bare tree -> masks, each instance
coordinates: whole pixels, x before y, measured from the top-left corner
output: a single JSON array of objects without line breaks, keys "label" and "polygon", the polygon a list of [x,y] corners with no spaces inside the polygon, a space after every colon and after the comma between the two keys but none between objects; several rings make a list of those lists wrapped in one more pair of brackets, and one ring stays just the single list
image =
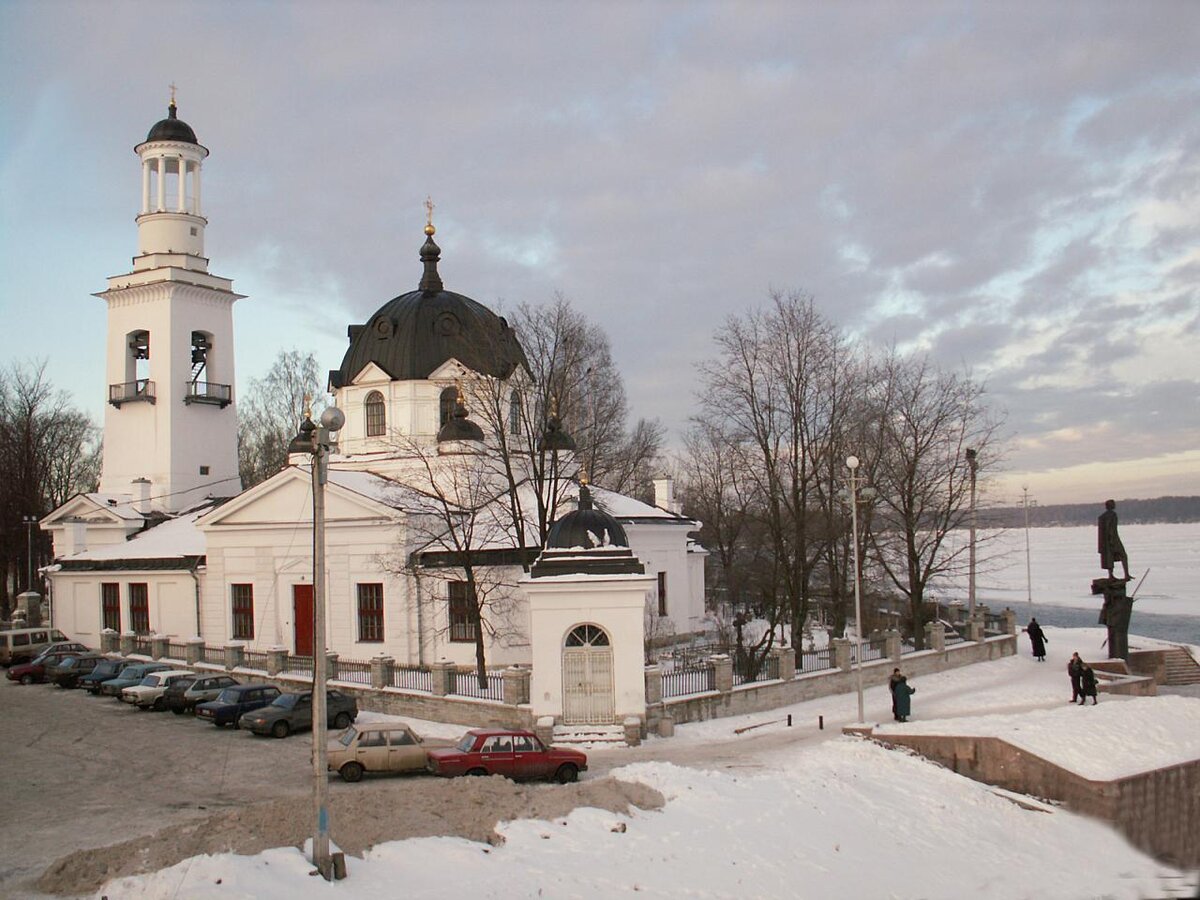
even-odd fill
[{"label": "bare tree", "polygon": [[985,403],[985,387],[970,376],[938,370],[926,357],[904,358],[893,352],[879,364],[872,414],[875,427],[875,450],[870,478],[878,492],[875,525],[868,534],[874,558],[889,582],[907,599],[914,642],[919,649],[924,647],[925,592],[933,581],[962,571],[969,546],[948,540],[951,530],[967,527],[970,510],[970,476],[966,450],[976,450],[980,472],[986,473],[998,463],[997,434],[1000,422]]},{"label": "bare tree", "polygon": [[268,372],[260,379],[253,379],[238,408],[239,416],[238,441],[239,473],[244,487],[248,488],[276,474],[287,462],[287,448],[309,403],[319,409],[328,404],[321,371],[313,354],[292,349],[280,352]]}]

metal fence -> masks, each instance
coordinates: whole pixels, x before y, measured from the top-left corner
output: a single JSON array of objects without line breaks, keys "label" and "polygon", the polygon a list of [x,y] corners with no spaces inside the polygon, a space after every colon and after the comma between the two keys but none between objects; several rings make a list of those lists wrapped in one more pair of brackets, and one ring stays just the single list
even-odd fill
[{"label": "metal fence", "polygon": [[265,672],[267,672],[269,653],[260,651],[244,651],[243,656],[243,667]]},{"label": "metal fence", "polygon": [[371,685],[371,665],[370,661],[360,660],[338,659],[338,680],[353,683],[367,685]]},{"label": "metal fence", "polygon": [[202,645],[199,662],[217,665],[225,665],[225,655],[223,647],[214,647],[206,644]]},{"label": "metal fence", "polygon": [[822,671],[833,668],[833,655],[830,646],[815,650],[802,652],[801,656],[799,672],[811,672]]},{"label": "metal fence", "polygon": [[168,643],[166,650],[166,657],[175,660],[186,660],[187,644],[179,643]]},{"label": "metal fence", "polygon": [[662,675],[662,690],[664,699],[715,690],[715,668],[710,664],[706,663],[695,666],[683,668],[678,668]]},{"label": "metal fence", "polygon": [[[881,640],[863,642],[862,647],[862,662],[865,663],[886,658],[886,642]],[[853,661],[856,657],[857,645],[852,644],[851,649],[851,657]]]},{"label": "metal fence", "polygon": [[476,673],[461,673],[456,674],[454,694],[480,699],[503,701],[503,678],[501,674],[486,673],[486,687],[480,688],[478,677]]},{"label": "metal fence", "polygon": [[779,659],[775,656],[769,656],[762,660],[756,671],[739,672],[735,669],[733,676],[734,685],[775,680],[779,678]]},{"label": "metal fence", "polygon": [[313,671],[314,661],[312,656],[298,656],[290,655],[284,658],[283,669],[283,673],[289,673],[306,674],[311,675]]},{"label": "metal fence", "polygon": [[151,656],[151,638],[136,637],[133,642],[133,654]]},{"label": "metal fence", "polygon": [[395,688],[432,693],[432,673],[427,669],[421,667],[396,664],[392,668],[390,686]]}]

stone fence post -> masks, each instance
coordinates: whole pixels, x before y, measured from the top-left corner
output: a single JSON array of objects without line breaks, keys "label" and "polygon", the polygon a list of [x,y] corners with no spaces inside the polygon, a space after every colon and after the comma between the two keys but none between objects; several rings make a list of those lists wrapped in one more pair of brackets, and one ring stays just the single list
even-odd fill
[{"label": "stone fence post", "polygon": [[832,649],[832,660],[833,668],[848,672],[851,668],[851,643],[848,639],[842,638],[836,638],[831,641]]},{"label": "stone fence post", "polygon": [[974,642],[981,642],[985,639],[984,630],[984,621],[980,618],[974,618],[967,621],[967,641]]},{"label": "stone fence post", "polygon": [[944,652],[945,648],[945,626],[940,622],[931,622],[925,624],[925,644],[926,648],[939,652]]},{"label": "stone fence post", "polygon": [[531,670],[527,668],[515,667],[506,668],[502,673],[503,695],[503,701],[506,705],[518,706],[529,702]]},{"label": "stone fence post", "polygon": [[645,701],[647,708],[661,703],[663,699],[662,688],[662,669],[657,665],[649,665],[644,668]]},{"label": "stone fence post", "polygon": [[371,687],[376,690],[381,690],[392,685],[395,661],[394,657],[381,655],[371,659]]},{"label": "stone fence post", "polygon": [[889,630],[884,633],[885,655],[889,659],[897,661],[901,659],[902,653],[902,645],[901,636],[899,632],[895,630]]},{"label": "stone fence post", "polygon": [[233,641],[226,644],[224,648],[224,660],[225,668],[230,671],[243,665],[245,645],[239,641]]},{"label": "stone fence post", "polygon": [[1012,635],[1016,635],[1016,613],[1010,608],[1005,608],[1001,614],[1003,621],[1003,629],[1005,634]]},{"label": "stone fence post", "polygon": [[795,678],[796,670],[796,659],[795,652],[789,648],[772,648],[769,655],[777,660],[777,666],[778,678],[782,681],[789,681]]},{"label": "stone fence post", "polygon": [[326,677],[331,680],[338,680],[340,675],[339,666],[340,655],[336,652],[326,651]]},{"label": "stone fence post", "polygon": [[193,637],[186,640],[185,653],[185,663],[190,666],[195,665],[200,662],[204,654],[205,646],[205,642],[203,638],[197,637]]},{"label": "stone fence post", "polygon": [[155,634],[151,636],[151,648],[150,655],[152,659],[158,660],[166,656],[168,651],[167,647],[169,640],[168,636]]},{"label": "stone fence post", "polygon": [[267,650],[267,658],[266,667],[268,675],[277,675],[284,671],[285,662],[288,652],[285,648],[276,646]]},{"label": "stone fence post", "polygon": [[101,639],[100,649],[102,653],[114,653],[119,651],[119,635],[114,629],[106,629],[102,630],[100,637]]},{"label": "stone fence post", "polygon": [[457,669],[454,663],[443,661],[429,664],[432,680],[432,692],[434,696],[445,696],[454,694],[456,690]]},{"label": "stone fence post", "polygon": [[721,654],[709,658],[714,670],[714,686],[719,693],[726,694],[731,693],[733,688],[733,665],[732,660],[729,656]]},{"label": "stone fence post", "polygon": [[120,652],[122,656],[128,656],[134,653],[136,636],[135,632],[131,631],[126,631],[121,633],[119,640]]}]

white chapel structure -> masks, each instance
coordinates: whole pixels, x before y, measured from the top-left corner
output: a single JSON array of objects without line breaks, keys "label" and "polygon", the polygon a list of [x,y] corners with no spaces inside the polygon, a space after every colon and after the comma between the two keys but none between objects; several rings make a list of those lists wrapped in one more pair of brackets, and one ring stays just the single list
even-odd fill
[{"label": "white chapel structure", "polygon": [[[345,659],[366,660],[383,654],[408,667],[446,661],[470,669],[483,645],[488,668],[530,664],[532,711],[562,721],[613,723],[645,712],[641,665],[648,616],[657,634],[696,632],[704,613],[704,551],[689,537],[700,525],[682,514],[668,478],[655,482],[655,505],[571,481],[545,549],[536,545],[537,494],[529,482],[510,476],[525,464],[469,414],[470,399],[481,386],[504,397],[531,387],[523,349],[505,320],[467,296],[447,290],[439,273],[440,251],[428,222],[416,287],[383,304],[365,323],[348,328],[349,347],[328,385],[346,420],[331,458],[325,495],[328,649]],[[201,202],[201,168],[209,153],[178,115],[173,98],[167,114],[135,149],[142,165],[137,257],[129,274],[112,277],[100,296],[108,304],[106,409],[100,490],[74,497],[41,522],[54,537],[55,562],[48,573],[55,626],[74,638],[98,647],[102,630],[165,636],[178,643],[197,636],[213,647],[236,641],[252,652],[281,648],[300,657],[313,654],[312,483],[309,458],[299,455],[276,475],[244,492],[238,479],[235,380],[232,282],[208,273]],[[568,450],[560,471],[576,472]],[[476,616],[471,599],[487,596]]]}]

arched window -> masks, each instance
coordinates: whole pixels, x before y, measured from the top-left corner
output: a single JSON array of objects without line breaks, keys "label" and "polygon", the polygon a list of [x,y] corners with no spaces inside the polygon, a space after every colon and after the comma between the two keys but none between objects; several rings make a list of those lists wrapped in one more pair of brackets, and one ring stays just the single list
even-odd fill
[{"label": "arched window", "polygon": [[567,647],[593,647],[610,646],[609,637],[605,631],[596,625],[584,624],[576,627],[568,634],[565,642]]},{"label": "arched window", "polygon": [[521,432],[521,410],[520,395],[518,391],[514,389],[510,395],[509,412],[509,434],[515,436],[519,436]]},{"label": "arched window", "polygon": [[364,404],[366,423],[366,433],[367,437],[383,436],[386,432],[386,415],[384,397],[379,391],[373,391],[367,395]]},{"label": "arched window", "polygon": [[444,389],[440,395],[440,409],[439,428],[447,424],[454,416],[455,407],[457,399],[457,388],[452,386]]}]

